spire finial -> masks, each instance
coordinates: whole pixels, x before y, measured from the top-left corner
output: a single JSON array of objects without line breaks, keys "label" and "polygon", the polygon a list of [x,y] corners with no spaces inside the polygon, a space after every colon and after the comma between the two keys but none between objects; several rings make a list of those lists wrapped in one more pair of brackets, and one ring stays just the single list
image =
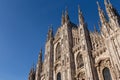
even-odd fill
[{"label": "spire finial", "polygon": [[49,27],[48,33],[47,36],[47,41],[51,39],[53,36],[53,30],[52,23]]},{"label": "spire finial", "polygon": [[80,5],[78,5],[78,13],[81,13]]},{"label": "spire finial", "polygon": [[62,11],[62,15],[61,24],[63,25],[65,22],[65,15],[64,11]]},{"label": "spire finial", "polygon": [[65,15],[68,15],[68,7],[66,5],[65,10]]},{"label": "spire finial", "polygon": [[65,15],[65,22],[69,22],[69,17],[68,12],[68,8],[66,6]]},{"label": "spire finial", "polygon": [[79,4],[78,6],[78,10],[79,18],[79,22],[80,24],[84,24],[84,18],[81,10]]}]

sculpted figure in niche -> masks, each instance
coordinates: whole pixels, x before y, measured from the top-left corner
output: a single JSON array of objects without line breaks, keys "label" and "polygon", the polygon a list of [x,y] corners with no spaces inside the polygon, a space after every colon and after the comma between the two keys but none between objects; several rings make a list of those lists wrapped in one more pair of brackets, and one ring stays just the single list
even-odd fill
[{"label": "sculpted figure in niche", "polygon": [[82,56],[79,52],[76,59],[77,64],[77,68],[82,68],[80,67],[84,66],[84,64]]},{"label": "sculpted figure in niche", "polygon": [[57,61],[60,60],[61,56],[61,48],[60,43],[58,43],[56,49],[56,59]]}]

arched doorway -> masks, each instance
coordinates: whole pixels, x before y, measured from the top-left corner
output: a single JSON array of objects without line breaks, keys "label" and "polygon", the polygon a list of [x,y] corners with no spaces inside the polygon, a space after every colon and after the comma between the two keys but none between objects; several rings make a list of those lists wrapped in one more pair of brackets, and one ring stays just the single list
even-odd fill
[{"label": "arched doorway", "polygon": [[57,75],[57,80],[61,80],[61,74],[60,71]]},{"label": "arched doorway", "polygon": [[107,68],[107,67],[103,69],[103,76],[104,80],[112,80],[109,68]]}]

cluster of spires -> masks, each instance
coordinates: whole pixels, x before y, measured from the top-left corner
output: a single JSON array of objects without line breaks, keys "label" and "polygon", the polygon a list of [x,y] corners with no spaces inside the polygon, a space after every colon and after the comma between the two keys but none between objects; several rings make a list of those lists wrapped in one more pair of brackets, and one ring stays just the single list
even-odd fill
[{"label": "cluster of spires", "polygon": [[[63,24],[70,22],[70,19],[68,13],[68,9],[66,8],[65,12],[62,12],[62,14],[61,25],[65,25]],[[84,22],[84,17],[81,10],[79,5],[78,4],[78,9],[79,19],[79,23],[83,24]]]},{"label": "cluster of spires", "polygon": [[[111,0],[104,0],[104,2],[108,16],[109,19],[112,20],[110,19],[118,20],[119,25],[120,23],[119,19],[120,21],[120,16],[116,9],[114,8],[110,1]],[[99,2],[97,1],[99,15],[101,24],[99,22],[98,25],[101,31],[101,26],[106,25],[104,26],[109,26],[109,27],[111,26],[107,23],[109,22],[107,18],[107,17],[104,12],[100,6]],[[66,7],[65,13],[63,10],[62,14],[61,25],[65,25],[63,24],[68,23],[70,22],[70,19],[68,14],[68,10]],[[83,25],[85,22],[84,17],[80,8],[80,6],[78,6],[78,13],[79,17],[78,15],[79,20],[79,24]],[[51,27],[48,33],[49,34],[47,35],[51,35],[51,29],[52,31]],[[94,25],[94,31],[98,31],[97,30]],[[51,36],[51,38],[52,37],[54,36]],[[48,38],[49,39],[50,36]]]},{"label": "cluster of spires", "polygon": [[104,12],[100,6],[99,2],[97,1],[98,8],[100,20],[101,22],[102,27],[103,25],[111,27],[108,25],[109,21],[113,20],[113,21],[117,21],[118,23],[119,24],[120,24],[119,19],[120,21],[120,16],[116,9],[114,8],[110,1],[111,0],[104,0],[104,4],[105,4],[106,11],[108,15],[109,20],[107,18]]},{"label": "cluster of spires", "polygon": [[[119,25],[120,24],[120,20],[119,22],[120,18],[120,16],[117,11],[112,5],[110,1],[111,0],[104,0],[104,2],[108,16],[109,19],[116,19],[113,17],[115,16],[117,20],[118,18],[119,20],[118,21]],[[101,24],[99,22],[98,24],[101,31],[101,26],[105,25],[108,26],[109,26],[108,23],[109,22],[104,12],[100,6],[99,2],[97,1],[99,15]],[[63,24],[68,23],[70,22],[69,13],[68,15],[68,10],[66,7],[65,13],[63,10],[62,14],[61,25],[65,25]],[[79,24],[83,25],[85,22],[84,17],[80,8],[80,6],[78,6],[78,13],[79,17],[78,15],[79,20]],[[52,28],[50,28],[48,32],[48,41],[50,37],[53,37]],[[97,30],[94,25],[94,31],[98,31]]]},{"label": "cluster of spires", "polygon": [[[106,7],[107,12],[109,14],[111,13],[111,15],[113,14],[114,16],[116,16],[117,18],[120,18],[120,15],[117,13],[117,10],[112,5],[111,3],[110,0],[104,0],[104,2]],[[98,11],[99,11],[100,21],[101,21],[101,24],[105,24],[105,23],[108,23],[108,21],[106,16],[104,12],[100,6],[99,2],[97,1],[97,5],[98,5]],[[64,12],[62,12],[62,20],[61,20],[61,23],[62,25],[65,24],[65,23],[70,21],[69,15],[68,15],[68,9],[66,7],[65,14],[64,14]],[[78,5],[79,22],[80,24],[84,24],[85,21],[84,21],[84,17],[80,8],[80,6]],[[51,27],[49,29],[47,37],[48,37],[48,40],[50,38],[53,37],[53,29],[52,29],[52,24]],[[42,49],[40,50],[39,58],[41,58],[42,57]],[[94,30],[95,30],[95,32],[97,32],[96,26],[94,25]],[[108,15],[109,18],[113,16],[110,16]],[[98,23],[100,28],[100,23]],[[108,11],[108,10],[110,10]],[[111,11],[109,12],[109,11]],[[115,12],[114,11],[115,11]]]},{"label": "cluster of spires", "polygon": [[[108,14],[108,18],[111,20],[112,19],[117,20],[120,26],[120,22],[119,19],[120,21],[120,16],[116,9],[114,8],[110,1],[111,0],[104,0],[104,2],[107,14]],[[100,20],[100,22],[98,22],[99,29],[102,31],[101,28],[104,24],[107,28],[111,28],[112,27],[108,24],[109,22],[106,15],[105,14],[98,1],[97,0],[98,9]],[[65,25],[63,24],[68,23],[70,22],[69,13],[68,15],[68,10],[66,7],[65,13],[63,10],[62,14],[61,25]],[[84,17],[79,5],[78,6],[78,12],[79,24],[83,25],[85,22]],[[48,32],[48,35],[47,40],[49,40],[52,36],[53,38],[53,30],[51,27]],[[98,29],[97,31],[95,24],[94,26],[94,32],[98,32]],[[99,23],[101,22],[101,24]]]},{"label": "cluster of spires", "polygon": [[[109,34],[111,29],[112,30],[114,31],[115,27],[113,27],[115,26],[117,26],[117,28],[119,24],[120,26],[120,16],[116,9],[114,8],[110,1],[111,0],[104,0],[105,8],[108,16],[107,18],[104,12],[100,6],[99,2],[97,2],[99,14],[100,19],[101,23],[100,29],[104,36],[106,32],[107,30],[108,35]],[[111,27],[111,24],[115,24],[114,25],[114,26],[113,25]],[[102,29],[103,26],[105,29]],[[106,31],[104,30],[106,29]],[[101,28],[101,26],[102,26],[102,27]]]},{"label": "cluster of spires", "polygon": [[[63,10],[62,14],[61,25],[65,25],[63,24],[68,23],[70,22],[69,14],[68,13],[68,9],[66,7],[65,13]],[[81,25],[84,24],[84,17],[80,8],[80,6],[78,6],[78,10],[79,18],[79,22]],[[51,39],[53,36],[53,32],[52,25],[51,25],[48,31],[47,37],[47,41]]]},{"label": "cluster of spires", "polygon": [[[111,20],[112,19],[116,21],[118,21],[118,22],[120,26],[120,22],[119,19],[120,21],[120,16],[116,9],[114,8],[110,1],[111,0],[104,0],[104,2],[108,16],[109,19]],[[99,2],[97,1],[99,15],[101,24],[99,22],[98,24],[101,30],[101,26],[106,25],[108,25],[108,21],[109,22],[104,12],[100,6]],[[66,9],[64,14],[64,12],[62,12],[62,16],[61,25],[65,25],[63,24],[68,23],[70,22],[70,19],[68,13],[68,9]],[[78,16],[79,20],[79,24],[83,25],[85,22],[84,17],[80,8],[80,6],[78,6],[78,10],[79,18]],[[47,39],[47,41],[52,38],[53,38],[53,31],[52,27],[51,27],[48,32]],[[39,54],[38,63],[41,62],[42,64],[42,49],[41,49]],[[30,73],[31,75],[35,75],[35,69],[36,68],[32,67]],[[96,28],[96,26],[94,26],[94,31],[97,32],[98,32]]]}]

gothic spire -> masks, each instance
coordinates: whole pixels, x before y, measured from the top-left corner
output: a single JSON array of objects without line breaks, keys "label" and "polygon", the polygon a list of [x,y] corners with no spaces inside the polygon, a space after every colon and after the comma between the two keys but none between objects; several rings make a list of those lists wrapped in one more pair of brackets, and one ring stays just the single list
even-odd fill
[{"label": "gothic spire", "polygon": [[65,22],[65,16],[64,12],[62,12],[62,17],[61,22],[62,26]]},{"label": "gothic spire", "polygon": [[100,20],[102,25],[104,25],[107,21],[107,19],[105,15],[103,10],[101,8],[98,1],[97,2],[98,8]]},{"label": "gothic spire", "polygon": [[68,23],[70,21],[68,13],[68,8],[66,8],[65,13],[65,22]]},{"label": "gothic spire", "polygon": [[78,4],[78,8],[79,20],[79,24],[84,24],[84,17],[81,10],[80,11],[80,6]]},{"label": "gothic spire", "polygon": [[42,66],[42,47],[39,53],[38,61],[36,71],[36,75],[35,80],[40,80],[41,78]]}]

